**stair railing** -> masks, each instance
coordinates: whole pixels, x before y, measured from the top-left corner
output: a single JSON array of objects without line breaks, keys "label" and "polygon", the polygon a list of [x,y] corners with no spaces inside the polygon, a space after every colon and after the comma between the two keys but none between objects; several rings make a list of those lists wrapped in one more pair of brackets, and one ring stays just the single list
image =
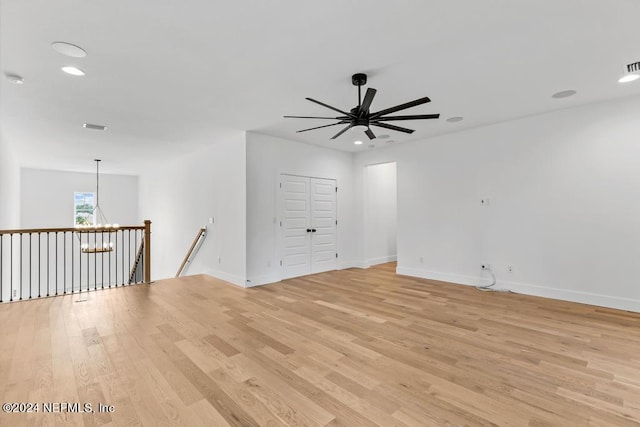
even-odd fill
[{"label": "stair railing", "polygon": [[[71,294],[138,283],[151,283],[150,250],[151,221],[146,220],[143,226],[113,226],[0,230],[0,302],[10,302],[45,297]],[[131,282],[130,272],[136,263],[145,265],[143,274],[136,274]],[[136,250],[140,241],[140,250]]]},{"label": "stair railing", "polygon": [[200,247],[206,235],[206,227],[204,227],[199,229],[192,243],[192,244],[182,262],[175,277],[177,278],[181,276],[183,273],[187,264],[190,263],[197,252],[196,248]]}]

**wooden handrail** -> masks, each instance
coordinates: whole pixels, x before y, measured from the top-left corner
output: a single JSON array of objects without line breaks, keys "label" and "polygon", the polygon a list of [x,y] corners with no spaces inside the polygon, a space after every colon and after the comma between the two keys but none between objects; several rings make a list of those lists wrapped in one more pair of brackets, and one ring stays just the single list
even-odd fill
[{"label": "wooden handrail", "polygon": [[204,236],[206,232],[206,228],[204,227],[200,228],[196,235],[193,242],[182,263],[175,277],[180,277],[183,271],[197,244],[200,239],[200,238]]},{"label": "wooden handrail", "polygon": [[51,233],[60,232],[76,232],[80,233],[113,232],[120,230],[144,230],[146,226],[118,226],[117,228],[113,227],[99,227],[101,228],[94,227],[82,227],[50,228],[26,229],[0,230],[0,235],[7,234]]},{"label": "wooden handrail", "polygon": [[144,278],[143,276],[144,283],[151,284],[151,220],[145,220],[144,223]]},{"label": "wooden handrail", "polygon": [[134,263],[131,269],[129,277],[129,284],[131,284],[135,282],[135,278],[137,273],[137,270],[140,264],[140,261],[143,260],[143,252],[145,247],[144,240],[142,240],[138,249],[135,256]]}]

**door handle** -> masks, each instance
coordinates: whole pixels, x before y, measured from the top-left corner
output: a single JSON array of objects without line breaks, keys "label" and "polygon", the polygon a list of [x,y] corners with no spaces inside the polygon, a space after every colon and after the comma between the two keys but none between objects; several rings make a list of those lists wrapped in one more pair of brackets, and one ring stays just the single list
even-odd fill
[{"label": "door handle", "polygon": [[315,229],[313,229],[310,231],[315,233],[317,230]]},{"label": "door handle", "polygon": [[310,229],[306,229],[306,232],[312,232],[312,230]]}]

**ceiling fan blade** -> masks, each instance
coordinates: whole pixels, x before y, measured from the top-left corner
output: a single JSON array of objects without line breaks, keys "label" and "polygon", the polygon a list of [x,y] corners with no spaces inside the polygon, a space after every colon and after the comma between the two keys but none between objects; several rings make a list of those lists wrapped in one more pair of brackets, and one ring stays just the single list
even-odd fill
[{"label": "ceiling fan blade", "polygon": [[355,115],[346,112],[319,101],[307,97],[306,99],[310,101],[330,109],[345,115],[352,118],[355,118]]},{"label": "ceiling fan blade", "polygon": [[332,140],[337,138],[347,131],[348,130],[354,126],[351,124],[348,125],[348,126],[343,129],[331,138]]},{"label": "ceiling fan blade", "polygon": [[426,115],[415,115],[397,116],[393,116],[379,117],[371,120],[374,121],[387,121],[406,120],[410,120],[433,119],[438,119],[441,114],[428,114]]},{"label": "ceiling fan blade", "polygon": [[370,88],[368,88],[366,92],[365,96],[359,109],[359,116],[362,117],[368,112],[372,102],[376,93],[376,89]]},{"label": "ceiling fan blade", "polygon": [[346,120],[350,118],[346,116],[338,117],[322,117],[304,116],[284,116],[284,118],[292,118],[311,119],[321,119],[340,120]]},{"label": "ceiling fan blade", "polygon": [[383,110],[372,114],[370,118],[371,119],[377,118],[381,116],[399,111],[405,109],[413,107],[427,103],[432,101],[428,97],[424,97],[413,101]]},{"label": "ceiling fan blade", "polygon": [[314,130],[327,127],[343,124],[348,122],[341,121],[341,122],[331,124],[327,125],[320,126],[306,129],[297,131],[297,133],[311,131],[309,130]]},{"label": "ceiling fan blade", "polygon": [[368,128],[365,132],[365,134],[370,138],[368,139],[372,140],[376,138],[376,136],[373,131],[372,131]]},{"label": "ceiling fan blade", "polygon": [[376,126],[384,128],[401,132],[410,134],[414,132],[414,130],[409,129],[397,126],[384,123],[370,123],[371,126]]}]

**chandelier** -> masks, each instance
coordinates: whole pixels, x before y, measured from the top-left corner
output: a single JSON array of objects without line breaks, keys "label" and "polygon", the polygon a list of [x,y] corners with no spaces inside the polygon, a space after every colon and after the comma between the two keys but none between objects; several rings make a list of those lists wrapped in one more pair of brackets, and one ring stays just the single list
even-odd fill
[{"label": "chandelier", "polygon": [[[119,225],[110,223],[100,206],[99,191],[99,169],[100,159],[93,159],[96,163],[96,183],[95,204],[91,213],[93,218],[92,223],[83,225],[78,224],[74,227],[78,230],[78,235],[81,245],[81,251],[84,253],[97,253],[112,252],[115,246],[111,240],[111,235],[119,229]],[[98,242],[98,233],[102,237]],[[90,237],[93,233],[93,243]],[[83,235],[87,237],[84,240]]]}]

